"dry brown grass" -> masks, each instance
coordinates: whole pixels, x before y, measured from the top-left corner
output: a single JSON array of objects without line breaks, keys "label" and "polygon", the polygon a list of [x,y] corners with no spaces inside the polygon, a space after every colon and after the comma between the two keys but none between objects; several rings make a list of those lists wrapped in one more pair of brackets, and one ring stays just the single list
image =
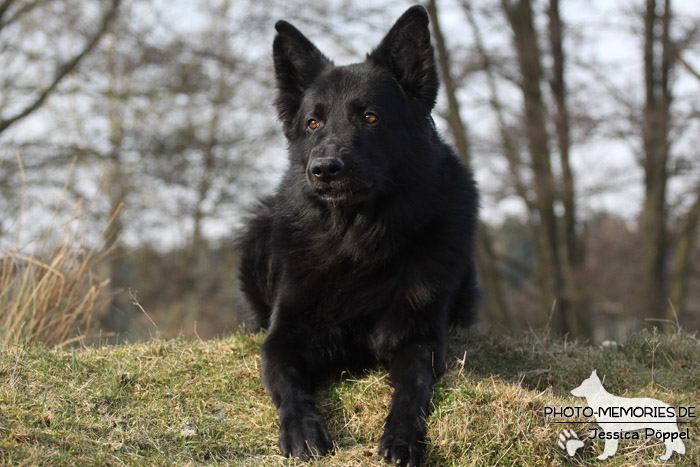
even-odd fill
[{"label": "dry brown grass", "polygon": [[[83,200],[73,203],[69,201],[62,195],[56,206],[49,229],[29,244],[21,246],[19,240],[23,222],[22,213],[16,227],[18,239],[14,248],[0,250],[0,343],[7,345],[17,343],[40,342],[50,346],[64,345],[83,338],[89,333],[94,312],[109,281],[98,277],[95,271],[108,254],[108,250],[96,248],[104,239],[104,231],[91,248],[86,246],[84,225],[89,211]],[[59,208],[69,203],[73,210],[66,221],[57,225],[56,219]]]}]

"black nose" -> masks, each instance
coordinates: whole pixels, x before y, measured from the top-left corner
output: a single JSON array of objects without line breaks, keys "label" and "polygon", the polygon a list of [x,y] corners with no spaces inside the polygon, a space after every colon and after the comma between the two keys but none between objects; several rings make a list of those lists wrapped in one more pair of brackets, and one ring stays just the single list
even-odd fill
[{"label": "black nose", "polygon": [[312,175],[324,183],[328,183],[340,177],[344,169],[344,163],[339,157],[325,157],[317,157],[312,160],[309,169]]}]

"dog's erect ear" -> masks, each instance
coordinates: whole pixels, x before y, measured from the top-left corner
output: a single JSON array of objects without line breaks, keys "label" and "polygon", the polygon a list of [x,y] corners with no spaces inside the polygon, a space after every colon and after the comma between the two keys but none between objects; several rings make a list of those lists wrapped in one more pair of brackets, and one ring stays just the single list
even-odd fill
[{"label": "dog's erect ear", "polygon": [[436,68],[433,48],[430,41],[429,20],[426,10],[421,6],[417,5],[407,10],[397,21],[375,50],[367,56],[370,61],[387,68],[393,72],[408,97],[420,103],[429,111],[434,107],[439,85],[439,81]]},{"label": "dog's erect ear", "polygon": [[599,377],[597,375],[597,370],[593,370],[591,374],[591,378],[593,378],[599,380]]},{"label": "dog's erect ear", "polygon": [[273,41],[273,49],[274,65],[278,94],[275,102],[280,118],[285,124],[289,123],[299,107],[302,95],[311,83],[325,68],[332,66],[332,62],[327,58],[297,29],[285,21],[279,21],[274,25],[278,33]]}]

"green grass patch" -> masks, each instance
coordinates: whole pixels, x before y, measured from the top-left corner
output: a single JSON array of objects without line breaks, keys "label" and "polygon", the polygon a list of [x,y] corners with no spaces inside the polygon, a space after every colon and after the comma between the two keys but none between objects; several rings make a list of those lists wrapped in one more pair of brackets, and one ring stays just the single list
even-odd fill
[{"label": "green grass patch", "polygon": [[[263,335],[238,335],[217,341],[156,340],[137,344],[74,349],[51,349],[38,345],[10,346],[0,350],[0,463],[32,465],[188,465],[285,466],[304,465],[277,455],[277,415],[259,380],[259,348]],[[586,465],[599,462],[595,457],[603,451],[603,440],[587,440],[584,448],[572,459],[556,446],[557,436],[563,428],[573,428],[583,439],[588,426],[552,424],[543,418],[543,406],[583,406],[586,402],[568,394],[595,368],[609,393],[631,397],[654,397],[674,405],[700,405],[700,342],[688,334],[659,335],[643,331],[616,348],[601,348],[562,342],[546,342],[530,336],[518,341],[464,332],[451,338],[449,371],[436,387],[429,422],[427,466],[512,465]],[[360,374],[342,374],[320,389],[317,402],[337,445],[333,455],[310,464],[314,466],[386,466],[375,451],[392,391],[385,371],[375,370]],[[659,461],[664,445],[653,441],[621,441],[617,454],[604,465],[700,465],[700,425],[697,418],[679,427],[691,429],[685,457],[674,454],[669,462]]]}]

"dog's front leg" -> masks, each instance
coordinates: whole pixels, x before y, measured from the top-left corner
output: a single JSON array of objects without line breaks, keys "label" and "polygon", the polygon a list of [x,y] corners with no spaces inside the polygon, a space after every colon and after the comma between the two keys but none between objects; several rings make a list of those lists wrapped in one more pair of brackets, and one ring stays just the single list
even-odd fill
[{"label": "dog's front leg", "polygon": [[303,350],[305,346],[302,339],[295,339],[283,333],[272,330],[263,343],[261,351],[262,367],[261,371],[263,384],[277,409],[280,424],[279,437],[279,448],[285,457],[291,456],[306,459],[325,456],[332,448],[332,441],[324,422],[315,409],[312,393],[310,368]]},{"label": "dog's front leg", "polygon": [[395,388],[388,417],[386,418],[384,433],[379,442],[379,453],[389,461],[402,466],[420,466],[425,448],[426,422],[433,386],[436,380],[445,371],[445,358],[444,339],[432,341],[417,341],[409,343],[398,350],[389,365],[390,378]]}]

